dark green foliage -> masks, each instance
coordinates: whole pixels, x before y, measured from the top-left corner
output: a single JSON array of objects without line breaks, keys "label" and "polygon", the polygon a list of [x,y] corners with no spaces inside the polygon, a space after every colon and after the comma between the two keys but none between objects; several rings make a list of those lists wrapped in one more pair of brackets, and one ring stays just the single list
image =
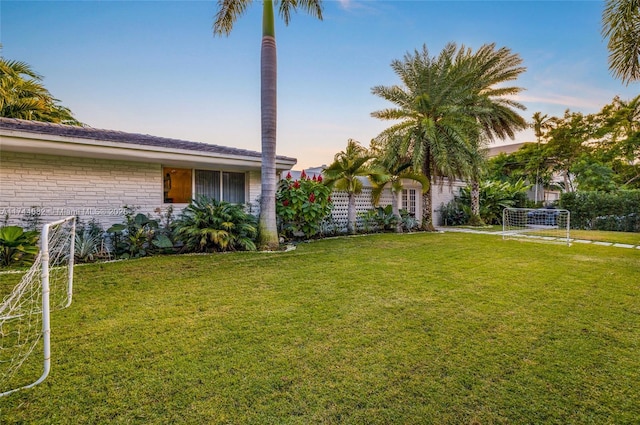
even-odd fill
[{"label": "dark green foliage", "polygon": [[159,222],[142,213],[135,214],[135,208],[125,206],[125,222],[121,224],[115,224],[106,231],[112,236],[112,244],[116,257],[124,259],[142,257],[156,253],[160,250],[165,250],[173,247],[172,241],[165,235],[159,233]]},{"label": "dark green foliage", "polygon": [[[370,210],[360,213],[358,219],[359,231],[363,233],[369,233],[395,231],[399,220],[397,216],[393,213],[393,209],[392,205],[387,205],[383,207],[379,206]],[[414,216],[410,214],[405,210],[399,210],[401,229],[404,231],[412,231],[417,229],[420,223],[416,220]]]},{"label": "dark green foliage", "polygon": [[640,190],[624,190],[610,193],[600,192],[584,192],[562,193],[560,200],[560,206],[570,211],[571,215],[571,227],[577,229],[640,232]]},{"label": "dark green foliage", "polygon": [[256,250],[255,239],[257,235],[257,221],[255,217],[245,212],[242,206],[217,200],[203,196],[199,196],[188,205],[182,212],[179,218],[175,221],[176,235],[184,244],[183,251],[194,252],[209,252],[246,250],[251,251]]},{"label": "dark green foliage", "polygon": [[456,196],[453,200],[446,204],[442,204],[439,210],[441,214],[442,225],[447,226],[458,226],[467,224],[469,221],[469,216],[463,205]]},{"label": "dark green foliage", "polygon": [[323,183],[322,176],[309,178],[303,171],[300,180],[293,181],[290,174],[284,179],[279,182],[276,194],[276,210],[280,234],[288,238],[310,238],[322,232],[322,222],[330,215],[332,207],[331,198],[331,189]]},{"label": "dark green foliage", "polygon": [[373,211],[372,218],[377,228],[384,231],[390,231],[394,229],[398,221],[397,217],[393,214],[392,205],[388,205],[384,207],[380,206],[376,207]]},{"label": "dark green foliage", "polygon": [[[526,203],[526,193],[530,186],[523,181],[517,181],[514,185],[508,182],[486,181],[480,184],[480,220],[486,224],[501,224],[502,220],[502,211],[507,207],[524,207]],[[471,187],[468,186],[460,189],[460,194],[453,199],[448,205],[441,208],[443,219],[445,225],[456,225],[467,224],[476,225],[477,222],[471,222]]]},{"label": "dark green foliage", "polygon": [[30,264],[38,252],[38,241],[39,233],[36,231],[26,231],[22,228],[18,226],[5,226],[0,229],[0,266],[6,266]]}]

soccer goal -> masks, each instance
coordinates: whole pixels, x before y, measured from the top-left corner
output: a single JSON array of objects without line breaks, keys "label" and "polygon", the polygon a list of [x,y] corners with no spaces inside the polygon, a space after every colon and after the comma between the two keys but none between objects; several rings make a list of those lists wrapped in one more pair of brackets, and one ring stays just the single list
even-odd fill
[{"label": "soccer goal", "polygon": [[[51,356],[50,331],[50,311],[68,307],[72,301],[75,233],[75,216],[44,224],[40,238],[40,250],[31,268],[23,275],[21,280],[3,300],[0,306],[0,397],[25,388],[30,388],[44,381],[49,373]],[[33,353],[42,351],[44,358],[41,368]]]},{"label": "soccer goal", "polygon": [[550,208],[533,209],[523,208],[505,208],[503,211],[503,239],[518,238],[528,238],[532,240],[560,242],[570,245],[570,214],[569,210]]}]

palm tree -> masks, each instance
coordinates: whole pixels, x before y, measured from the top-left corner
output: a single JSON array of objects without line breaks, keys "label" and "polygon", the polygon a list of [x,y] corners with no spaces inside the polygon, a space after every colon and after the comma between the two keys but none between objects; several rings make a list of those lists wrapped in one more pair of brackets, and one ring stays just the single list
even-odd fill
[{"label": "palm tree", "polygon": [[[372,87],[372,93],[394,103],[396,107],[373,112],[371,116],[386,120],[401,120],[385,130],[376,137],[377,141],[391,152],[395,152],[399,155],[410,155],[415,170],[420,170],[425,177],[438,179],[442,177],[456,178],[467,175],[468,129],[477,126],[476,122],[462,111],[458,106],[466,95],[452,65],[456,51],[456,45],[450,42],[438,57],[431,57],[425,44],[422,51],[415,50],[413,54],[407,53],[402,61],[392,60],[391,67],[402,81],[402,85]],[[433,231],[432,206],[432,183],[423,197],[423,229]]]},{"label": "palm tree", "polygon": [[73,116],[69,109],[58,104],[59,100],[54,98],[51,94],[42,84],[42,76],[37,73],[25,62],[10,60],[0,57],[0,116],[4,117],[66,124],[75,125],[82,125]]},{"label": "palm tree", "polygon": [[[268,250],[276,249],[279,243],[277,230],[275,202],[276,184],[276,138],[277,116],[277,64],[275,32],[274,3],[278,4],[278,11],[285,24],[289,24],[291,12],[301,8],[313,16],[322,19],[322,0],[263,0],[263,18],[262,27],[263,31],[261,51],[261,107],[262,157],[260,215],[259,224],[259,244],[261,249]],[[229,35],[236,21],[246,10],[253,0],[218,0],[218,9],[213,26],[214,35]]]},{"label": "palm tree", "polygon": [[372,175],[372,170],[367,164],[373,157],[363,146],[353,139],[349,139],[346,149],[336,154],[334,158],[334,162],[324,170],[325,180],[326,184],[338,190],[347,192],[348,196],[348,216],[347,229],[348,233],[353,234],[356,232],[356,214],[355,195],[361,193],[363,188],[363,184],[359,177],[368,176]]},{"label": "palm tree", "polygon": [[473,90],[469,103],[469,113],[476,118],[479,124],[479,132],[472,136],[473,147],[469,150],[470,156],[471,172],[469,176],[472,188],[471,195],[471,224],[476,225],[483,224],[479,214],[480,210],[479,199],[479,180],[485,167],[486,157],[486,147],[489,142],[508,137],[514,139],[516,131],[525,129],[528,125],[523,117],[517,113],[516,109],[524,110],[525,106],[509,98],[521,92],[523,88],[512,86],[505,86],[506,82],[515,80],[526,68],[521,67],[522,59],[505,47],[496,50],[494,43],[483,45],[474,53],[469,50],[461,58],[461,63],[468,62]]},{"label": "palm tree", "polygon": [[397,219],[396,232],[402,232],[402,221],[399,210],[398,203],[398,196],[402,191],[404,187],[403,180],[412,180],[418,182],[422,185],[422,194],[426,193],[430,184],[429,179],[422,174],[414,172],[411,168],[411,163],[410,159],[403,159],[397,157],[377,158],[373,166],[376,171],[371,178],[373,186],[372,196],[374,204],[377,205],[385,188],[389,185],[393,196],[392,209],[393,214]]},{"label": "palm tree", "polygon": [[[540,112],[535,112],[532,117],[533,121],[532,120],[531,126],[534,131],[534,135],[536,136],[537,146],[539,152],[541,140],[545,133],[550,127],[549,116]],[[537,204],[538,200],[539,173],[540,166],[539,164],[536,168],[536,172],[535,191],[534,199]]]},{"label": "palm tree", "polygon": [[470,161],[472,168],[471,175],[469,176],[471,181],[471,212],[469,224],[473,226],[480,226],[485,224],[480,215],[480,180],[486,169],[486,149],[480,149],[478,148],[471,152]]},{"label": "palm tree", "polygon": [[[410,155],[415,169],[419,169],[427,178],[442,179],[468,178],[477,173],[477,167],[473,160],[482,145],[480,141],[514,136],[516,130],[525,126],[524,120],[512,109],[524,107],[508,97],[522,90],[516,87],[505,87],[500,84],[515,79],[525,69],[520,67],[521,59],[505,48],[495,50],[495,44],[484,45],[475,53],[463,46],[459,50],[455,43],[449,43],[437,57],[431,57],[426,47],[411,54],[406,54],[403,61],[395,60],[390,64],[404,85],[387,87],[378,85],[372,89],[373,93],[395,104],[396,108],[372,112],[373,117],[401,122],[383,131],[376,140],[392,152]],[[423,198],[423,229],[432,230],[432,196],[430,188]]]},{"label": "palm tree", "polygon": [[602,17],[602,34],[604,38],[608,38],[609,62],[609,68],[613,75],[627,84],[634,81],[640,81],[640,0],[606,0],[605,6]]}]

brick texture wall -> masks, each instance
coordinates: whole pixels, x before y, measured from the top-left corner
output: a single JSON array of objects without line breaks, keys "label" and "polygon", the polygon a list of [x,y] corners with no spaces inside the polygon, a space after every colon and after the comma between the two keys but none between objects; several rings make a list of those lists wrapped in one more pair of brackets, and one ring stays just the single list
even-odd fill
[{"label": "brick texture wall", "polygon": [[122,208],[125,205],[137,207],[140,212],[155,215],[154,209],[162,206],[162,177],[160,164],[156,164],[86,158],[81,158],[10,152],[0,152],[0,221],[9,213],[10,224],[19,224],[25,212],[35,212],[41,215],[43,221],[55,220],[68,215],[78,215],[83,221],[95,218],[105,226],[123,221]]}]

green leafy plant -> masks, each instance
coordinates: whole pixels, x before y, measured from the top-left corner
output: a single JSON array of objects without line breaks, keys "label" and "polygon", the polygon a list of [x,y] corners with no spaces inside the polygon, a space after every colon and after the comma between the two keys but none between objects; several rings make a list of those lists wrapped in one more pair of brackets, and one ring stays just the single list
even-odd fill
[{"label": "green leafy plant", "polygon": [[25,231],[22,227],[16,226],[5,226],[0,229],[0,265],[5,267],[15,265],[21,265],[31,263],[38,252],[38,241],[39,233],[36,231]]},{"label": "green leafy plant", "polygon": [[388,205],[384,207],[380,206],[375,208],[373,218],[377,225],[379,229],[386,231],[394,230],[395,227],[398,222],[398,217],[394,214],[392,205]]},{"label": "green leafy plant", "polygon": [[323,183],[322,176],[309,178],[303,171],[299,180],[293,180],[290,173],[279,183],[276,195],[276,210],[280,231],[283,236],[291,238],[312,237],[322,232],[322,222],[330,215],[332,207],[331,196],[331,189]]},{"label": "green leafy plant", "polygon": [[74,244],[75,260],[79,262],[92,262],[100,258],[109,258],[110,255],[106,247],[104,235],[105,233],[103,227],[94,218],[86,223],[82,221],[77,217],[76,231]]},{"label": "green leafy plant", "polygon": [[[480,184],[480,218],[487,224],[500,224],[501,222],[503,209],[507,207],[524,207],[526,203],[526,193],[531,186],[520,180],[515,183],[492,181],[485,181]],[[466,216],[471,218],[470,204],[471,206],[471,188],[468,186],[460,189],[460,194],[455,200],[461,204]]]},{"label": "green leafy plant", "polygon": [[162,249],[168,249],[173,247],[173,242],[165,235],[158,232],[159,226],[158,221],[142,213],[135,214],[135,208],[125,206],[125,222],[120,224],[113,224],[107,231],[112,237],[112,243],[116,256],[123,259],[130,258],[138,258],[150,255]]},{"label": "green leafy plant", "polygon": [[439,210],[441,218],[442,223],[441,224],[445,226],[457,226],[467,224],[469,220],[469,215],[465,210],[464,206],[460,201],[458,197],[456,197],[446,204],[442,204]]},{"label": "green leafy plant", "polygon": [[208,252],[246,250],[251,251],[256,250],[255,239],[257,235],[257,221],[255,217],[245,212],[241,205],[227,203],[203,196],[199,196],[188,205],[182,212],[179,218],[175,221],[176,235],[184,244],[183,251],[196,252]]},{"label": "green leafy plant", "polygon": [[391,204],[384,207],[380,206],[377,207],[358,214],[358,221],[357,221],[359,230],[364,233],[368,233],[380,231],[389,231],[396,230],[399,219],[394,212]]},{"label": "green leafy plant", "polygon": [[593,191],[587,192],[569,192],[561,194],[560,206],[571,212],[571,227],[577,229],[640,232],[640,190],[620,190],[610,193]]},{"label": "green leafy plant", "polygon": [[400,214],[402,227],[403,231],[411,232],[418,229],[420,224],[414,215],[410,214],[407,210],[400,210]]}]

